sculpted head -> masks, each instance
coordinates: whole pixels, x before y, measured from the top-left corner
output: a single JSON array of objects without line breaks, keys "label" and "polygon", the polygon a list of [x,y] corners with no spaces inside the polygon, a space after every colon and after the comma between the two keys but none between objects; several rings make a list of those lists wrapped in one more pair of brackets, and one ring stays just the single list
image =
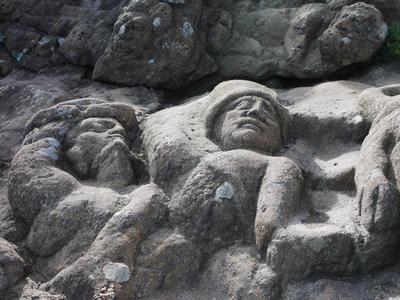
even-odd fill
[{"label": "sculpted head", "polygon": [[223,150],[242,149],[249,149],[259,151],[265,153],[271,153],[279,150],[286,138],[287,125],[288,115],[286,110],[278,101],[278,95],[273,91],[261,85],[252,82],[240,80],[232,80],[220,84],[214,89],[210,95],[210,100],[205,110],[205,124],[207,137],[220,146]]},{"label": "sculpted head", "polygon": [[86,179],[92,178],[106,185],[112,185],[123,186],[131,183],[134,178],[134,172],[131,161],[131,152],[129,146],[130,142],[137,133],[137,123],[134,108],[121,103],[108,103],[93,99],[80,99],[65,102],[41,111],[32,118],[27,128],[30,132],[25,141],[31,142],[46,137],[53,137],[61,142],[63,154],[68,166],[79,178]]}]

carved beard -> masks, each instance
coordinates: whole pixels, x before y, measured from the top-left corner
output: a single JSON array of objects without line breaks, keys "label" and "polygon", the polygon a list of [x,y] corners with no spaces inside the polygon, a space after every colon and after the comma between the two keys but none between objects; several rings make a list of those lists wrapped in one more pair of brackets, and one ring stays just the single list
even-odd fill
[{"label": "carved beard", "polygon": [[115,188],[121,188],[133,183],[135,175],[131,163],[131,154],[128,146],[124,143],[120,141],[115,141],[110,144],[106,146],[96,158],[92,166],[93,169],[96,169],[96,181],[104,186]]}]

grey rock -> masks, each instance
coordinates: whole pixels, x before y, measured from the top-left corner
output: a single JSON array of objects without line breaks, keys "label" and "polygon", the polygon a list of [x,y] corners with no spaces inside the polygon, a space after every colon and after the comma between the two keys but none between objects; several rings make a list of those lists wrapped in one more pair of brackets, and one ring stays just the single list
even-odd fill
[{"label": "grey rock", "polygon": [[267,258],[267,262],[273,270],[287,279],[296,280],[300,280],[311,275],[324,274],[342,275],[354,272],[355,266],[352,260],[353,251],[352,248],[352,239],[350,234],[347,234],[335,226],[310,224],[305,226],[300,224],[287,227],[284,233],[279,231],[275,236],[268,250]]},{"label": "grey rock", "polygon": [[280,92],[281,99],[288,107],[291,116],[291,120],[289,128],[289,136],[292,138],[305,139],[312,143],[314,140],[321,145],[321,138],[325,144],[330,144],[334,140],[342,143],[351,141],[358,144],[367,134],[369,129],[370,123],[368,119],[359,108],[359,96],[361,92],[370,87],[370,85],[349,81],[332,81],[309,87],[300,87]]},{"label": "grey rock", "polygon": [[173,5],[156,1],[131,1],[129,5],[124,8],[115,25],[111,40],[104,54],[97,62],[93,74],[93,79],[130,85],[137,85],[142,84],[152,87],[162,87],[172,89],[177,89],[216,70],[213,61],[206,52],[204,48],[204,34],[198,29],[201,13],[201,1],[192,1],[188,3],[179,1],[179,5]]},{"label": "grey rock", "polygon": [[[15,0],[2,3],[0,11],[0,19],[4,21],[0,28],[4,34],[8,54],[17,66],[39,72],[55,66],[72,64],[94,69],[92,75],[95,80],[132,86],[142,85],[177,90],[214,73],[225,78],[246,78],[254,80],[275,76],[306,78],[321,78],[343,71],[356,64],[369,62],[383,43],[387,33],[386,21],[393,22],[400,10],[398,1],[367,0],[363,3],[352,0],[256,1],[163,1],[153,0],[139,1],[122,1],[104,0],[100,1],[56,0],[51,1]],[[13,63],[1,66],[3,74],[7,74],[13,67]]]},{"label": "grey rock", "polygon": [[80,78],[79,72],[75,74],[71,72],[69,75],[51,79],[47,76],[42,75],[35,78],[29,77],[29,74],[17,72],[13,73],[1,80],[0,97],[1,98],[0,105],[1,109],[0,118],[1,127],[0,132],[1,139],[9,141],[0,146],[0,161],[11,161],[13,157],[18,150],[24,138],[24,128],[26,123],[33,114],[41,109],[55,104],[58,99],[62,98],[70,86],[69,83],[77,82]]},{"label": "grey rock", "polygon": [[216,295],[220,294],[223,299],[230,297],[234,299],[276,299],[279,294],[277,287],[278,277],[266,264],[258,261],[254,256],[252,249],[246,248],[235,248],[220,251],[211,258],[207,264],[206,269],[202,275],[201,284],[209,289],[213,290]]},{"label": "grey rock", "polygon": [[3,77],[9,74],[14,68],[14,63],[11,56],[5,48],[5,47],[0,45],[0,77]]},{"label": "grey rock", "polygon": [[[377,90],[384,94],[375,100],[379,103],[372,108],[372,112],[385,101],[389,101],[387,105],[374,120],[373,125],[361,148],[360,163],[356,171],[355,178],[357,189],[357,214],[361,222],[369,231],[382,232],[386,232],[398,227],[400,203],[397,188],[397,183],[399,171],[396,136],[398,136],[398,118],[399,110],[394,108],[399,107],[398,98],[396,102],[396,97],[399,90],[397,86],[391,86]],[[371,93],[376,93],[376,90],[366,90],[364,96],[364,100],[368,100]],[[391,90],[395,93],[390,94]]]},{"label": "grey rock", "polygon": [[0,295],[4,294],[7,289],[15,285],[18,281],[22,279],[24,274],[24,267],[25,263],[21,256],[17,252],[17,246],[14,245],[3,239],[0,239]]},{"label": "grey rock", "polygon": [[208,50],[215,58],[221,75],[226,78],[239,77],[253,79],[258,79],[278,75],[287,77],[308,78],[316,78],[325,77],[355,63],[365,63],[375,54],[384,41],[387,34],[387,26],[380,12],[372,6],[361,3],[348,6],[341,5],[334,8],[322,3],[307,3],[299,7],[284,3],[275,6],[267,3],[253,7],[245,5],[241,0],[242,6],[238,5],[236,10],[226,3],[217,12],[211,8],[208,35]]},{"label": "grey rock", "polygon": [[399,279],[399,266],[397,264],[382,272],[377,272],[371,275],[362,276],[361,278],[353,279],[348,279],[344,278],[338,279],[322,279],[299,283],[290,283],[283,293],[282,298],[285,299],[366,299],[370,300],[380,298],[398,298],[400,294]]},{"label": "grey rock", "polygon": [[156,91],[142,87],[132,88],[123,88],[94,82],[83,79],[84,75],[84,70],[77,68],[62,67],[36,75],[34,73],[21,71],[17,70],[0,80],[0,138],[9,142],[0,144],[0,161],[6,161],[10,162],[18,150],[24,138],[24,129],[27,122],[31,116],[40,110],[66,100],[84,98],[95,98],[111,102],[123,102],[133,106],[139,114],[144,114],[150,110],[144,106],[153,102],[154,107],[160,107],[161,94]]},{"label": "grey rock", "polygon": [[72,63],[83,66],[94,66],[97,61],[104,52],[111,36],[113,23],[114,23],[117,15],[116,10],[112,11],[94,11],[94,13],[88,9],[83,9],[78,11],[77,22],[70,30],[60,44],[59,52]]},{"label": "grey rock", "polygon": [[14,243],[22,241],[24,238],[24,228],[17,221],[8,200],[7,193],[8,177],[9,169],[6,164],[6,166],[0,167],[0,237]]},{"label": "grey rock", "polygon": [[25,300],[37,299],[56,300],[64,300],[68,299],[62,294],[54,294],[44,290],[42,286],[28,277],[26,280],[21,281],[21,282],[8,290],[5,296],[6,300],[18,299]]},{"label": "grey rock", "polygon": [[[398,14],[400,10],[400,3],[394,0],[388,0],[384,1],[378,0],[364,0],[366,1],[361,1],[363,2],[374,6],[381,11],[387,21],[391,22],[395,22],[396,21],[396,17]],[[327,0],[327,4],[334,9],[339,9],[344,6],[353,4],[359,2],[358,0]]]},{"label": "grey rock", "polygon": [[175,233],[170,230],[161,229],[150,236],[147,240],[142,243],[140,255],[138,256],[137,263],[138,270],[136,277],[136,289],[139,291],[138,296],[148,296],[157,289],[182,288],[188,285],[195,277],[200,265],[200,254],[196,246],[180,234]]},{"label": "grey rock", "polygon": [[162,0],[161,2],[173,4],[184,4],[185,2],[185,0]]},{"label": "grey rock", "polygon": [[355,63],[360,63],[368,61],[379,48],[387,36],[388,29],[382,18],[380,12],[373,7],[360,2],[350,6],[345,6],[334,18],[329,26],[319,38],[320,51],[323,64],[333,65],[337,69]]},{"label": "grey rock", "polygon": [[376,88],[373,87],[364,91],[360,96],[359,104],[362,112],[365,117],[372,123],[378,123],[382,119],[395,110],[399,107],[400,99],[400,84],[392,84],[390,85],[386,85]]}]

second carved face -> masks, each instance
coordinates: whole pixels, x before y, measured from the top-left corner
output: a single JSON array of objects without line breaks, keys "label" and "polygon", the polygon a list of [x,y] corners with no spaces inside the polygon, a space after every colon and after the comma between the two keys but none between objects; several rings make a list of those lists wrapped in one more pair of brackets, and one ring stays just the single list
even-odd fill
[{"label": "second carved face", "polygon": [[80,122],[75,128],[72,147],[67,152],[67,157],[74,171],[81,177],[95,177],[97,181],[105,183],[117,183],[117,185],[122,186],[129,184],[132,180],[134,176],[130,161],[130,152],[124,128],[121,125],[117,120],[109,118],[89,118]]}]

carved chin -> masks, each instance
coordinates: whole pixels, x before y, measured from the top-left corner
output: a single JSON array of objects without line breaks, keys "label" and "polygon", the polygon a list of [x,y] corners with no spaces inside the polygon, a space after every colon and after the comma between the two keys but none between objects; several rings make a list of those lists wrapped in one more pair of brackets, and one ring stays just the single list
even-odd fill
[{"label": "carved chin", "polygon": [[242,128],[233,132],[232,132],[231,136],[223,138],[223,146],[224,150],[243,149],[247,149],[265,152],[273,152],[279,147],[280,143],[280,139],[278,138],[267,137],[266,135],[258,130],[251,128]]}]

